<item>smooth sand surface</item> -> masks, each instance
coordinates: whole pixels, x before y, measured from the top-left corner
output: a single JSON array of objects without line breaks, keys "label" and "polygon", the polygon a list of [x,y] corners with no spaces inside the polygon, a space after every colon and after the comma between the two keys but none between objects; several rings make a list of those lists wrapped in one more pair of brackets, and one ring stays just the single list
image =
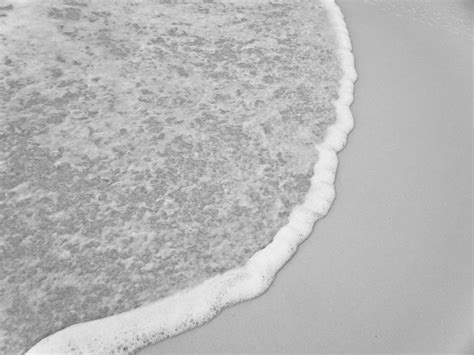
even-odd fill
[{"label": "smooth sand surface", "polygon": [[[429,25],[406,16],[397,15],[365,1],[339,0],[351,34],[359,77],[353,108],[356,127],[350,136],[348,145],[342,153],[337,181],[337,198],[328,216],[318,223],[313,235],[300,248],[297,254],[278,275],[274,283],[263,296],[228,309],[208,324],[143,350],[141,354],[206,352],[223,353],[272,353],[276,352],[295,353],[371,353],[390,352],[394,353],[423,352],[427,353],[468,352],[471,335],[471,272],[472,188],[471,183],[472,43],[467,37],[448,31],[443,26]],[[465,2],[459,1],[459,11],[472,11]]]}]

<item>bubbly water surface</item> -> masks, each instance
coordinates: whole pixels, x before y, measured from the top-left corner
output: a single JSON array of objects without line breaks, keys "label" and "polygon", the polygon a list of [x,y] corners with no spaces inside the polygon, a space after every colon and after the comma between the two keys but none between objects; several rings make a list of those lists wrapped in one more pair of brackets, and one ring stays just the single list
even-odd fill
[{"label": "bubbly water surface", "polygon": [[324,9],[316,1],[154,1],[16,0],[0,1],[0,353],[22,353],[40,339],[72,324],[113,315],[154,301],[245,263],[255,252],[268,244],[286,221],[292,207],[301,202],[310,185],[311,170],[319,157],[314,145],[324,139],[326,128],[335,121],[334,105],[341,73],[336,56],[336,42]]}]

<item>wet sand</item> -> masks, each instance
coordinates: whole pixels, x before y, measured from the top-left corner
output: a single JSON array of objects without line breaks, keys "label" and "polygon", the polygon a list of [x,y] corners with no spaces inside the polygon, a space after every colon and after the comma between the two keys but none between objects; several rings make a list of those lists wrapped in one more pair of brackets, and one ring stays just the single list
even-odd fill
[{"label": "wet sand", "polygon": [[[472,132],[472,41],[461,31],[449,31],[449,23],[420,21],[406,12],[393,11],[372,1],[338,0],[351,33],[359,78],[353,108],[356,127],[350,136],[348,146],[341,154],[337,182],[337,198],[328,216],[318,223],[313,235],[300,248],[297,254],[279,274],[271,287],[263,296],[228,309],[208,324],[143,350],[140,354],[205,352],[222,353],[272,353],[276,352],[297,353],[373,353],[388,352],[467,353],[470,347],[472,316],[471,282]],[[450,10],[456,16],[474,11],[469,2],[460,0]]]}]

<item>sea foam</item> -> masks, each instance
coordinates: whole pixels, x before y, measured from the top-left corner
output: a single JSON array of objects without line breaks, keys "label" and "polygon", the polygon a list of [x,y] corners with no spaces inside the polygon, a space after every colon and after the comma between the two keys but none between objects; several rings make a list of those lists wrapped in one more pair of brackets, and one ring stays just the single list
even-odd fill
[{"label": "sea foam", "polygon": [[225,307],[259,296],[269,287],[278,271],[295,253],[299,244],[309,236],[316,221],[326,215],[335,197],[334,183],[338,161],[336,153],[344,147],[348,133],[353,129],[353,120],[350,107],[353,100],[353,90],[356,74],[349,35],[341,11],[334,0],[321,0],[335,29],[338,43],[338,54],[343,75],[340,81],[339,96],[334,103],[338,120],[329,127],[324,141],[316,146],[319,153],[319,159],[315,166],[310,189],[305,198],[304,203],[295,207],[290,215],[288,224],[279,230],[269,245],[254,254],[243,267],[231,270],[207,280],[199,285],[139,308],[109,317],[70,326],[42,340],[27,352],[28,354],[61,353],[131,353],[150,344],[178,334],[202,324],[212,319]]}]

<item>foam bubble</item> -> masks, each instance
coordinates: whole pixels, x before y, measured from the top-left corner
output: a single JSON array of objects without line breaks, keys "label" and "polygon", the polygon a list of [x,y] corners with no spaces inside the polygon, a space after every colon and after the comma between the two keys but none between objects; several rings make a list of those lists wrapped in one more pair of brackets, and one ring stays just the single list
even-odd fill
[{"label": "foam bubble", "polygon": [[294,208],[287,225],[280,230],[268,246],[254,254],[243,267],[237,268],[207,280],[195,287],[178,293],[154,303],[110,317],[74,325],[60,331],[42,340],[27,352],[28,354],[75,353],[131,353],[147,345],[164,339],[200,325],[215,317],[225,307],[258,296],[269,287],[279,269],[289,260],[296,251],[299,244],[308,237],[315,222],[327,213],[335,197],[334,180],[338,162],[336,153],[345,146],[347,135],[353,127],[353,120],[349,108],[353,98],[353,88],[356,75],[349,36],[342,13],[334,0],[321,0],[335,29],[339,48],[339,58],[343,72],[343,76],[340,82],[339,97],[335,102],[337,121],[328,131],[325,140],[316,146],[319,152],[319,159],[314,168],[315,175],[311,180],[311,187],[305,198],[304,204]]}]

